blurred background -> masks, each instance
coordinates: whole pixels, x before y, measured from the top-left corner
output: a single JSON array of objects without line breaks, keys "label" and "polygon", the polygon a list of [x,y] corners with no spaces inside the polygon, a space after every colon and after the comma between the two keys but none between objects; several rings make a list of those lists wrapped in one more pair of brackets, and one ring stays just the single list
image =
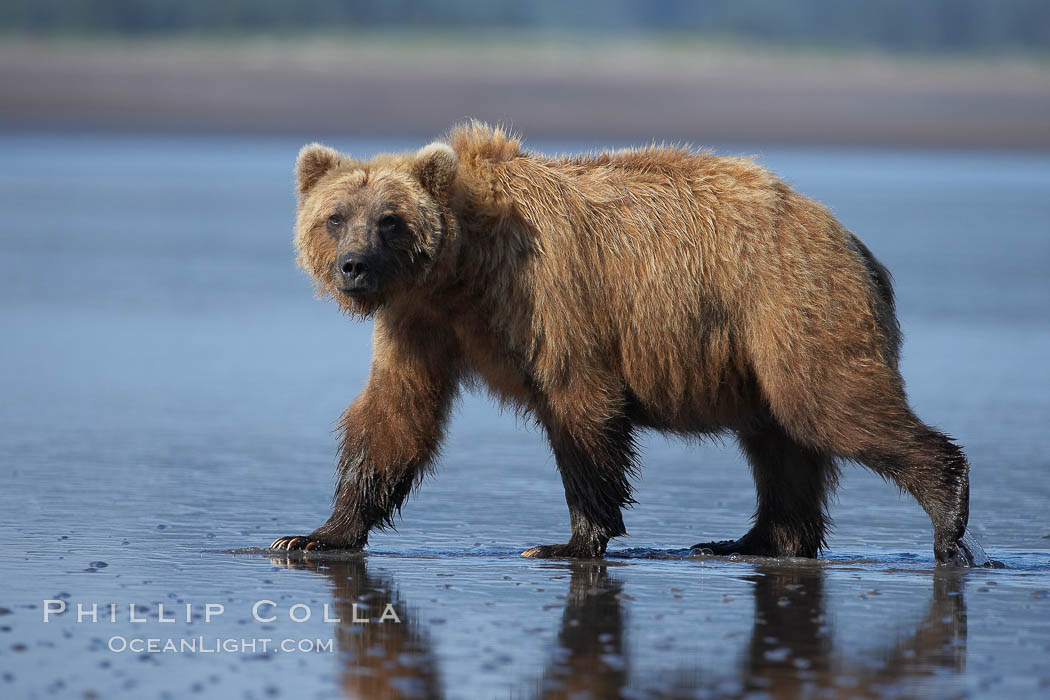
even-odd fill
[{"label": "blurred background", "polygon": [[533,138],[763,143],[1042,148],[1050,147],[1050,4],[1044,0],[882,0],[862,3],[833,0],[601,0],[520,2],[477,0],[307,0],[290,4],[281,0],[8,0],[0,5],[0,118],[9,125],[384,136],[434,136],[467,116],[507,123]]},{"label": "blurred background", "polygon": [[[1050,3],[1045,0],[580,0],[331,1],[309,0],[3,0],[0,4],[0,329],[0,581],[0,694],[4,697],[333,697],[603,697],[750,697],[749,691],[825,697],[1044,697],[1050,685],[1050,525],[1050,362]],[[901,367],[918,414],[958,438],[972,462],[971,529],[1007,570],[933,574],[932,531],[919,505],[867,471],[847,466],[832,512],[836,526],[820,564],[684,559],[684,546],[743,535],[755,504],[753,481],[732,441],[690,444],[644,435],[636,507],[624,514],[630,536],[610,543],[610,562],[594,572],[518,557],[529,546],[566,541],[568,521],[561,485],[543,436],[478,394],[460,401],[436,472],[408,502],[398,531],[372,535],[370,556],[349,566],[296,567],[255,554],[278,536],[309,532],[329,516],[337,418],[367,380],[372,330],[316,300],[292,250],[293,162],[302,143],[320,140],[364,159],[380,151],[416,149],[468,116],[507,124],[523,134],[528,148],[549,153],[678,140],[756,159],[826,205],[893,271],[905,341]],[[145,604],[224,601],[228,615],[209,626],[41,623],[41,598]],[[116,635],[339,638],[334,654],[113,654],[104,639]],[[287,621],[260,628],[248,614],[255,600],[345,604],[367,598],[398,600],[411,624],[386,628]]]}]

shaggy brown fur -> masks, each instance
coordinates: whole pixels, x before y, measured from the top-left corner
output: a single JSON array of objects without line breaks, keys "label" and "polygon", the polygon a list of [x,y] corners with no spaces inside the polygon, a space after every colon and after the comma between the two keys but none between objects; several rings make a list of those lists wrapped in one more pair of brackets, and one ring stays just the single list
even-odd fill
[{"label": "shaggy brown fur", "polygon": [[598,557],[610,539],[625,533],[620,509],[632,502],[629,477],[635,473],[634,432],[641,427],[695,436],[730,430],[738,435],[753,468],[759,498],[754,528],[738,541],[699,545],[715,552],[814,557],[825,544],[827,500],[837,478],[836,458],[862,462],[915,496],[933,520],[937,561],[957,561],[968,512],[968,466],[962,453],[947,437],[923,424],[909,408],[897,365],[900,338],[888,274],[867,248],[827,211],[749,160],[662,146],[558,159],[530,153],[502,130],[471,122],[415,154],[383,155],[363,162],[315,144],[302,149],[297,166],[299,202],[296,241],[300,260],[321,291],[354,316],[375,316],[373,367],[367,387],[345,414],[335,509],[331,519],[311,535],[275,541],[277,548],[363,547],[370,529],[387,525],[433,458],[459,386],[476,383],[539,420],[549,437],[565,488],[573,528],[569,544],[533,548],[528,556]]}]

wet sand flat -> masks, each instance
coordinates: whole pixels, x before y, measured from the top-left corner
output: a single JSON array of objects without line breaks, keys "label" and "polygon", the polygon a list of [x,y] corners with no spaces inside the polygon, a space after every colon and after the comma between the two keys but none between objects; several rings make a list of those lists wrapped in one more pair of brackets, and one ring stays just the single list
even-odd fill
[{"label": "wet sand flat", "polygon": [[[293,263],[291,167],[300,139],[9,132],[0,135],[0,328],[0,456],[4,487],[0,492],[0,695],[6,698],[532,697],[1045,697],[1050,690],[1050,526],[1048,329],[1050,160],[1043,154],[744,148],[834,210],[894,272],[905,341],[902,369],[918,414],[957,437],[973,462],[971,529],[1006,570],[936,570],[929,521],[918,506],[866,471],[847,466],[832,513],[837,526],[821,561],[689,558],[681,550],[696,542],[740,536],[755,507],[748,468],[732,444],[693,445],[646,436],[636,506],[624,515],[631,536],[614,541],[605,562],[576,564],[521,559],[521,550],[565,540],[568,520],[559,478],[541,436],[477,395],[461,400],[435,474],[407,504],[398,532],[375,534],[368,556],[291,559],[260,551],[276,536],[310,530],[327,517],[335,453],[334,422],[367,378],[372,330],[313,298],[309,281]],[[331,145],[362,155],[419,143],[342,138]]]},{"label": "wet sand flat", "polygon": [[354,36],[306,40],[37,41],[9,37],[0,46],[0,119],[13,126],[291,133],[313,138],[341,135],[380,137],[413,134],[423,137],[443,133],[451,123],[470,117],[509,123],[534,138],[607,141],[684,140],[703,144],[756,143],[1014,148],[1050,149],[1050,71],[1043,63],[1016,59],[893,58],[876,54],[823,54],[747,49],[684,41],[659,43],[611,38],[601,42],[565,36],[531,39],[487,33],[457,40]]}]

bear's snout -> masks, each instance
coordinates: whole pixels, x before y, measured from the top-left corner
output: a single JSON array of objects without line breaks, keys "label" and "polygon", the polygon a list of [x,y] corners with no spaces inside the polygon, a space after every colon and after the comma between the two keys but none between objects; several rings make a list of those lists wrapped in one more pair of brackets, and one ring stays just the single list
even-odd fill
[{"label": "bear's snout", "polygon": [[363,254],[350,252],[339,256],[336,260],[333,271],[333,282],[340,291],[351,296],[361,296],[370,294],[376,291],[378,279],[376,273],[376,266]]}]

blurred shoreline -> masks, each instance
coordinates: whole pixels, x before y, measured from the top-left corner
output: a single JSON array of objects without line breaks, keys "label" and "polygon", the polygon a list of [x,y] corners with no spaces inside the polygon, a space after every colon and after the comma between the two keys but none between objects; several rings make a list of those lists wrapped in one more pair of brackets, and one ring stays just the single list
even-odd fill
[{"label": "blurred shoreline", "polygon": [[96,40],[6,38],[0,44],[0,127],[20,129],[203,131],[293,135],[305,138],[437,136],[468,116],[507,124],[531,138],[604,142],[686,141],[711,146],[729,143],[957,148],[1050,149],[1050,65],[1023,58],[905,58],[875,53],[829,53],[759,49],[718,43],[611,38],[603,41],[560,35],[532,38],[488,32],[483,38],[363,35],[327,38]]}]

